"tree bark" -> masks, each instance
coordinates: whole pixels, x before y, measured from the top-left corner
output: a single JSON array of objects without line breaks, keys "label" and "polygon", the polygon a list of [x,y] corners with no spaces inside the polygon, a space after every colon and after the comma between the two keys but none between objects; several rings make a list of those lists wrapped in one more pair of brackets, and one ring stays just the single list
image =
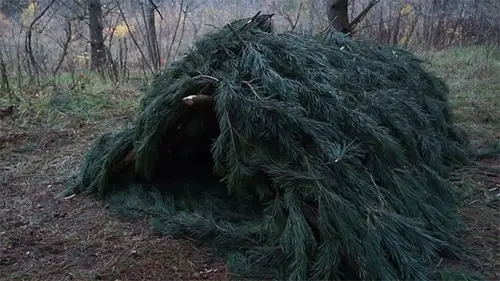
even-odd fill
[{"label": "tree bark", "polygon": [[349,36],[353,36],[353,31],[358,24],[364,19],[369,12],[375,5],[382,0],[371,0],[363,10],[350,22],[348,12],[349,0],[327,0],[327,13],[330,25],[334,30],[344,33],[348,34]]},{"label": "tree bark", "polygon": [[147,25],[148,39],[150,51],[151,60],[155,70],[159,70],[160,66],[160,59],[158,42],[156,30],[155,17],[156,8],[153,3],[149,3],[147,10]]},{"label": "tree bark", "polygon": [[0,52],[0,82],[1,80],[0,89],[1,91],[7,93],[9,98],[9,101],[12,105],[13,101],[13,97],[8,78],[6,66],[3,59],[3,55],[1,51]]},{"label": "tree bark", "polygon": [[348,0],[328,0],[328,19],[330,23],[332,28],[336,30],[345,33],[349,33],[351,32],[350,28],[348,12]]},{"label": "tree bark", "polygon": [[88,0],[89,22],[90,31],[91,59],[91,70],[102,70],[103,66],[106,62],[106,55],[105,50],[103,33],[102,14],[102,6],[100,0]]}]

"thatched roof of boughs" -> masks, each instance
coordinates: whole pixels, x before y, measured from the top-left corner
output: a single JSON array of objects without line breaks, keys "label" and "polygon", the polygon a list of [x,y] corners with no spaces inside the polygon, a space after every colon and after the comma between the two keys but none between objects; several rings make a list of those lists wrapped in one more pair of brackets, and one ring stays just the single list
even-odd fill
[{"label": "thatched roof of boughs", "polygon": [[353,39],[335,32],[315,37],[273,32],[271,15],[258,15],[251,19],[238,20],[200,38],[183,57],[169,65],[155,77],[139,108],[137,122],[127,130],[102,136],[87,153],[79,184],[71,191],[102,195],[120,216],[133,217],[146,214],[152,216],[154,229],[174,237],[190,237],[211,246],[225,258],[231,271],[250,278],[278,278],[282,280],[353,280],[428,280],[431,263],[444,251],[451,253],[458,248],[454,235],[459,223],[456,213],[456,198],[454,189],[446,177],[452,165],[466,160],[465,141],[458,136],[452,122],[446,84],[423,68],[419,59],[405,50]]}]

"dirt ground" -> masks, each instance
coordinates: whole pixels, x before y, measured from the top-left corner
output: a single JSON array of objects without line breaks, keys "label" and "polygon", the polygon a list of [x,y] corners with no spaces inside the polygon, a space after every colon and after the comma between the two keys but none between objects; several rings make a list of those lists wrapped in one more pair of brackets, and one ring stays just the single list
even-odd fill
[{"label": "dirt ground", "polygon": [[[107,213],[105,206],[96,200],[80,196],[66,198],[61,194],[65,189],[64,182],[68,175],[78,169],[83,155],[91,142],[100,134],[101,129],[91,124],[69,122],[58,129],[45,127],[39,124],[20,124],[7,118],[0,122],[0,280],[60,280],[124,280],[228,280],[228,275],[224,263],[190,241],[176,240],[152,233],[146,221],[130,223],[121,222]],[[460,211],[469,229],[463,236],[464,240],[476,252],[461,263],[442,261],[436,263],[436,270],[444,267],[482,273],[490,280],[500,280],[500,218],[500,176],[480,170],[467,170],[456,177],[457,184],[463,186],[474,185]],[[500,160],[486,162],[490,166],[500,167]]]},{"label": "dirt ground", "polygon": [[152,233],[145,220],[127,224],[107,214],[105,206],[96,200],[80,196],[65,198],[62,193],[65,189],[64,182],[69,172],[76,171],[81,162],[81,157],[94,137],[95,128],[79,125],[61,130],[44,129],[39,126],[20,126],[5,120],[0,121],[0,280],[61,280],[226,280],[227,274],[224,264],[190,241],[175,240]]}]

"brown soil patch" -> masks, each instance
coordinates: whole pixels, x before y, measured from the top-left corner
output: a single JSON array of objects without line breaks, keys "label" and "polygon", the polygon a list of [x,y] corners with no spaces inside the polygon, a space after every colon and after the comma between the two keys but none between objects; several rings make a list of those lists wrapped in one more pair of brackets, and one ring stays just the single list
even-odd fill
[{"label": "brown soil patch", "polygon": [[[4,130],[0,152],[0,230],[0,280],[25,280],[36,281],[41,280],[177,280],[227,280],[227,274],[224,263],[214,257],[207,251],[186,240],[174,240],[168,237],[155,235],[146,221],[137,221],[130,223],[119,221],[107,213],[104,205],[92,199],[81,196],[70,198],[61,197],[65,188],[62,183],[69,173],[77,169],[91,139],[87,140],[79,136],[88,132],[71,130],[61,131],[31,128],[25,130],[17,128],[17,132]],[[31,149],[23,149],[27,143],[34,143]]]},{"label": "brown soil patch", "polygon": [[[439,267],[463,270],[472,273],[476,272],[481,274],[489,280],[500,280],[500,174],[482,169],[468,169],[463,171],[461,181],[468,180],[474,185],[473,191],[468,195],[459,211],[465,224],[467,229],[462,235],[462,239],[466,245],[470,247],[471,253],[463,258],[461,262],[451,261],[440,261]],[[500,159],[488,159],[481,162],[494,169],[500,168]]]}]

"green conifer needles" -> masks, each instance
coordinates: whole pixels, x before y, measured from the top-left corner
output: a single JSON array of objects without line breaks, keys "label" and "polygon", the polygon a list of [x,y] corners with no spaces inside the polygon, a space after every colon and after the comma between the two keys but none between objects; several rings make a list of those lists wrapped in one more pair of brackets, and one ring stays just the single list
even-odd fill
[{"label": "green conifer needles", "polygon": [[156,76],[148,92],[143,99],[135,126],[122,132],[104,135],[87,154],[79,183],[73,191],[104,195],[118,214],[128,218],[143,214],[152,216],[154,229],[175,237],[189,236],[210,245],[226,258],[231,271],[247,277],[304,280],[360,279],[365,280],[428,280],[429,263],[446,249],[449,253],[458,248],[453,235],[459,225],[455,212],[456,202],[454,190],[446,176],[452,164],[466,161],[466,142],[457,136],[451,120],[445,84],[420,66],[421,61],[405,50],[355,40],[338,33],[313,38],[290,33],[273,33],[270,15],[259,15],[251,19],[239,20],[199,39],[191,50]]}]

